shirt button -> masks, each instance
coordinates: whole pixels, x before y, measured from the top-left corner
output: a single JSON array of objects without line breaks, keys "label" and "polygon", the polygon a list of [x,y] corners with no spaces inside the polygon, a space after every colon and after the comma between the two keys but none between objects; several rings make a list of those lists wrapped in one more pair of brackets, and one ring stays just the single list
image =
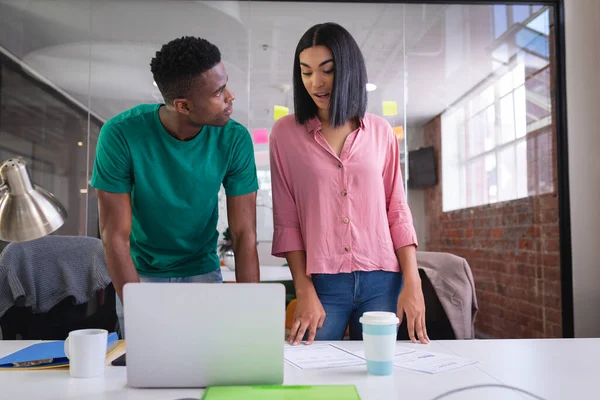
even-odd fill
[{"label": "shirt button", "polygon": [[344,223],[347,224],[349,223],[349,218],[345,217],[343,220]]},{"label": "shirt button", "polygon": [[345,245],[345,250],[346,252],[350,252],[351,248],[348,244],[346,247]]},{"label": "shirt button", "polygon": [[341,195],[345,197],[346,195],[347,197],[347,191],[345,190],[344,189],[341,193]]},{"label": "shirt button", "polygon": [[341,162],[338,163],[338,168],[342,168],[343,166]]}]

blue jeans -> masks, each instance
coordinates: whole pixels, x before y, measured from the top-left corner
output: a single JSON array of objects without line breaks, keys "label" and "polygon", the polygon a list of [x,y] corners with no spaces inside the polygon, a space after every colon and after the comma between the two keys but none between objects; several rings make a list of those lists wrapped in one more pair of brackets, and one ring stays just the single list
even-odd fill
[{"label": "blue jeans", "polygon": [[362,328],[359,319],[365,311],[379,311],[396,312],[398,298],[402,285],[402,273],[382,271],[358,271],[350,273],[328,274],[312,274],[312,280],[317,294],[326,314],[322,329],[317,329],[315,340],[327,341],[342,340],[349,324],[350,340],[362,340]]},{"label": "blue jeans", "polygon": [[[205,274],[187,277],[173,278],[165,278],[145,276],[139,275],[140,282],[147,283],[222,283],[222,277],[221,270],[220,268],[216,270]],[[125,339],[125,334],[123,310],[123,304],[117,295],[116,297],[116,312],[119,324],[119,336],[121,339]]]}]

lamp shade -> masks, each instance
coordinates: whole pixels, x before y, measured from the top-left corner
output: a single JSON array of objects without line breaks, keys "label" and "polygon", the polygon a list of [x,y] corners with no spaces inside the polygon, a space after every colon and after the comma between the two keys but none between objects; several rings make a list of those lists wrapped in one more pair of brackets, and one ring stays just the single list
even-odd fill
[{"label": "lamp shade", "polygon": [[11,242],[20,242],[32,240],[45,236],[55,231],[64,224],[67,214],[65,209],[55,196],[46,190],[32,183],[24,161],[18,157],[5,161],[0,167],[0,225],[0,240]]}]

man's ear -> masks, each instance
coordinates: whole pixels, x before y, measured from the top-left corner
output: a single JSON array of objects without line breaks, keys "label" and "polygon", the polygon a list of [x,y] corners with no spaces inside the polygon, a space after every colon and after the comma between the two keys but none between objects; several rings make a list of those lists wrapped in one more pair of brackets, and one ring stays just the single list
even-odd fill
[{"label": "man's ear", "polygon": [[190,111],[190,108],[187,100],[182,98],[178,98],[180,99],[176,99],[172,102],[176,110],[177,111],[183,114],[188,115]]}]

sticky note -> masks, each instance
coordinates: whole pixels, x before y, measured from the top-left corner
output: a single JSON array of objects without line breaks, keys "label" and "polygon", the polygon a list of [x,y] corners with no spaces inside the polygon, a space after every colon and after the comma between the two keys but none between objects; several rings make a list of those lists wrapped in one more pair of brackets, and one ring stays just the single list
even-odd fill
[{"label": "sticky note", "polygon": [[274,120],[277,120],[284,116],[289,114],[289,108],[283,106],[275,105],[274,108],[273,114]]},{"label": "sticky note", "polygon": [[256,129],[258,130],[253,130],[252,133],[253,139],[255,144],[263,144],[268,142],[268,130],[266,129]]},{"label": "sticky note", "polygon": [[395,132],[397,139],[398,140],[403,140],[403,126],[394,126],[393,129],[394,133]]},{"label": "sticky note", "polygon": [[394,101],[383,101],[382,104],[383,112],[383,116],[393,116],[398,114],[398,107],[396,102]]}]

